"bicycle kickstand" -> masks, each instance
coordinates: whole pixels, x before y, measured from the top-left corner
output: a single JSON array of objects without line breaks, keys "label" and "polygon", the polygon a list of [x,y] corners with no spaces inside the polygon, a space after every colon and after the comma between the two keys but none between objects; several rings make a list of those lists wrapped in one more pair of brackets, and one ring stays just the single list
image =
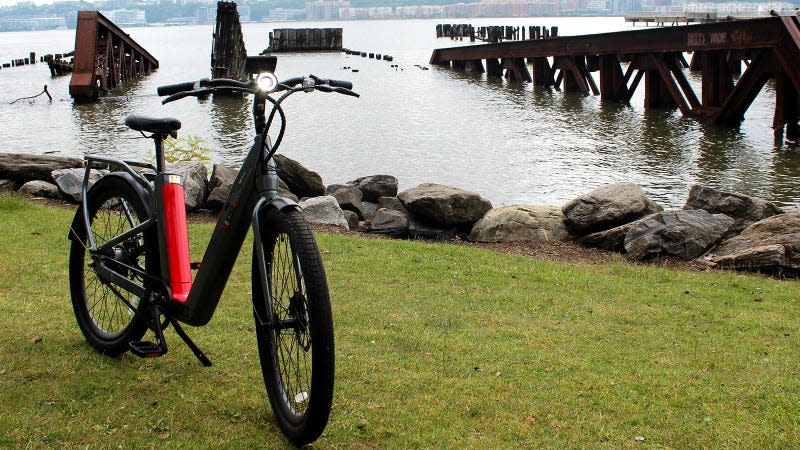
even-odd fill
[{"label": "bicycle kickstand", "polygon": [[130,342],[129,347],[134,355],[144,358],[150,358],[159,357],[167,353],[168,349],[166,343],[163,332],[163,328],[171,323],[177,334],[187,345],[203,366],[207,367],[213,365],[210,360],[189,337],[180,325],[175,321],[168,318],[162,326],[160,308],[154,305],[150,310],[150,327],[154,332],[156,339],[156,343],[145,341]]},{"label": "bicycle kickstand", "polygon": [[212,366],[212,362],[202,351],[189,337],[177,321],[172,322],[173,327],[178,335],[186,344],[188,346],[204,367]]}]

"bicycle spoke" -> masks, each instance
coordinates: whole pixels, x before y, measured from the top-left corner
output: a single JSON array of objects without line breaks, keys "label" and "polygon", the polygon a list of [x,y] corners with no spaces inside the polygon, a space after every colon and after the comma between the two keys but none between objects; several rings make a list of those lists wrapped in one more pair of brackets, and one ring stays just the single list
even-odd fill
[{"label": "bicycle spoke", "polygon": [[293,253],[288,235],[279,235],[274,250],[273,262],[278,263],[272,267],[273,309],[275,316],[274,324],[286,324],[286,328],[273,330],[274,339],[284,398],[297,415],[302,415],[306,409],[310,386],[310,368],[308,362],[310,355],[310,345],[306,345],[303,338],[308,338],[304,287],[299,260]]}]

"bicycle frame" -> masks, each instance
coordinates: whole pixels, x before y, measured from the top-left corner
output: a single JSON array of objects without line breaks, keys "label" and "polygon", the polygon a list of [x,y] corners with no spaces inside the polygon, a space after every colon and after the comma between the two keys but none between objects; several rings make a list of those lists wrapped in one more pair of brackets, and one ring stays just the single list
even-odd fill
[{"label": "bicycle frame", "polygon": [[[164,185],[170,182],[167,178],[172,175],[164,171],[163,154],[157,141],[157,166],[106,157],[88,156],[82,190],[83,196],[82,203],[73,222],[73,231],[80,225],[87,231],[89,252],[94,255],[100,255],[134,235],[155,226],[157,230],[158,242],[161,265],[159,285],[160,294],[168,300],[162,304],[168,317],[193,326],[205,325],[212,318],[246,236],[248,226],[253,225],[256,240],[260,239],[260,212],[270,208],[282,209],[299,207],[294,201],[279,196],[278,170],[273,158],[265,161],[264,157],[271,153],[272,145],[263,125],[264,107],[261,95],[256,94],[254,112],[257,134],[231,188],[230,193],[220,213],[214,230],[185,302],[174,302],[170,288],[170,269],[167,254],[167,238],[164,226],[167,219],[163,202]],[[93,168],[119,167],[126,178],[130,177],[152,212],[149,218],[128,231],[97,247],[89,219],[87,199],[89,173]],[[100,258],[96,267],[97,275],[105,282],[113,284],[143,299],[151,293],[144,287],[136,284],[107,265]],[[256,256],[265,293],[269,292],[266,286],[266,267],[265,256],[262,249]],[[134,170],[131,166],[155,169],[156,175],[152,186],[145,177]]]}]

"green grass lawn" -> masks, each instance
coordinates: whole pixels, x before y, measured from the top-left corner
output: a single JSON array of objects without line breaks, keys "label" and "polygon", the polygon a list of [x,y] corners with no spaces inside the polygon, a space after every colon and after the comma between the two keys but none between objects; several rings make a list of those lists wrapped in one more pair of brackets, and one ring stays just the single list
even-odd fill
[{"label": "green grass lawn", "polygon": [[[616,262],[594,265],[567,265],[460,246],[318,234],[331,288],[337,348],[334,406],[328,427],[314,448],[371,448],[790,448],[800,446],[800,288],[797,282],[724,272],[685,272]],[[289,445],[273,422],[259,368],[249,296],[250,244],[246,243],[216,315],[208,326],[187,331],[215,363],[204,369],[171,329],[166,333],[171,352],[159,359],[141,360],[127,353],[116,360],[97,354],[85,342],[75,322],[70,302],[67,272],[69,210],[41,206],[10,194],[0,195],[0,448],[283,448]],[[193,258],[199,259],[213,225],[191,225]]]}]

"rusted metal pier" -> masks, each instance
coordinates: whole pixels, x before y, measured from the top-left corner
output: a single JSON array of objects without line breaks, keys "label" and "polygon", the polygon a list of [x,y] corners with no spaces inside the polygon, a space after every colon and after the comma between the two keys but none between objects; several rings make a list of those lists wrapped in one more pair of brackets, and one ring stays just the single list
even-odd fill
[{"label": "rusted metal pier", "polygon": [[[436,49],[429,60],[432,65],[444,65],[494,76],[552,86],[563,86],[564,90],[598,95],[607,100],[629,102],[640,82],[644,78],[645,106],[651,108],[678,107],[684,115],[715,124],[735,127],[739,125],[752,102],[769,79],[775,79],[776,104],[773,125],[776,139],[782,138],[785,125],[787,140],[797,141],[800,136],[798,121],[800,82],[800,24],[796,15],[758,19],[554,38]],[[702,71],[701,96],[695,93],[684,72],[686,65],[683,52],[694,52],[694,58]],[[599,87],[594,78],[592,72],[599,72]],[[745,68],[736,81],[735,76],[743,64]]]},{"label": "rusted metal pier", "polygon": [[113,23],[97,11],[79,11],[77,21],[75,51],[73,59],[73,72],[69,87],[70,94],[76,101],[93,100],[128,81],[157,69],[159,64],[155,58]]}]

